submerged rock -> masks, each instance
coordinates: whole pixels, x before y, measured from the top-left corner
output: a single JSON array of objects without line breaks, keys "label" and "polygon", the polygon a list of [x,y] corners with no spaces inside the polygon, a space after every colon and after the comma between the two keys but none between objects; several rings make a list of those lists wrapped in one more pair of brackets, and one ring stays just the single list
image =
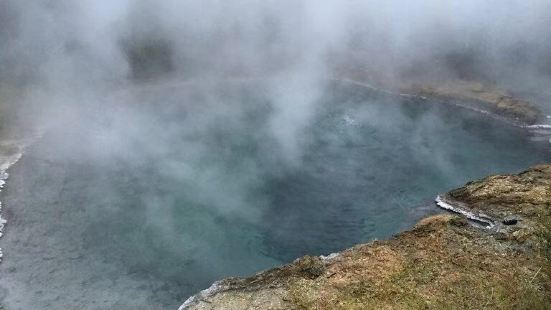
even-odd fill
[{"label": "submerged rock", "polygon": [[250,278],[232,278],[217,282],[214,286],[189,299],[180,309],[428,309],[479,309],[490,308],[513,309],[550,309],[551,303],[551,165],[539,165],[519,174],[492,176],[466,185],[441,197],[449,204],[474,214],[483,215],[495,225],[490,227],[474,224],[463,215],[443,214],[422,219],[415,227],[388,240],[359,245],[329,257],[303,257],[290,264],[260,273]]}]

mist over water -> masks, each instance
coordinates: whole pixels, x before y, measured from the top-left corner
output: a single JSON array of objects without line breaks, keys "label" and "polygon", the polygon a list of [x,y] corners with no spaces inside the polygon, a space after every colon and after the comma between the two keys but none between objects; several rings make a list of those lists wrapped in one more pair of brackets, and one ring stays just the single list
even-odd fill
[{"label": "mist over water", "polygon": [[246,275],[290,261],[299,256],[327,254],[361,242],[387,237],[413,225],[419,218],[434,211],[431,201],[435,195],[489,174],[511,172],[550,160],[547,142],[532,141],[525,131],[480,114],[429,100],[405,98],[333,81],[342,76],[373,76],[388,81],[474,80],[504,88],[533,101],[545,112],[551,113],[549,86],[551,71],[551,3],[545,0],[503,1],[292,1],[212,0],[0,1],[0,133],[32,129],[44,134],[11,170],[8,188],[1,196],[9,226],[0,242],[6,256],[0,267],[0,304],[9,309],[156,309],[175,308],[190,295],[223,277]]},{"label": "mist over water", "polygon": [[56,93],[76,94],[87,90],[94,93],[106,87],[112,87],[129,80],[149,80],[165,74],[188,78],[193,77],[280,74],[295,76],[297,72],[312,78],[325,73],[336,64],[352,62],[357,70],[373,71],[390,77],[477,77],[525,90],[533,90],[549,80],[551,40],[547,30],[551,25],[551,4],[544,0],[484,1],[469,0],[458,2],[430,0],[418,1],[323,1],[264,1],[240,0],[229,3],[218,0],[196,1],[154,0],[78,1],[69,0],[57,1],[27,2],[4,0],[0,6],[1,69],[0,74],[4,83],[25,83]]},{"label": "mist over water", "polygon": [[[4,200],[10,208],[8,232],[1,242],[6,251],[0,283],[3,303],[11,309],[39,307],[72,309],[81,308],[175,308],[190,295],[224,277],[246,275],[290,261],[301,255],[329,254],[355,244],[389,236],[411,226],[423,216],[436,211],[431,202],[436,194],[490,173],[516,171],[530,165],[551,160],[546,144],[532,143],[523,131],[477,113],[428,101],[406,100],[347,85],[330,85],[317,102],[319,107],[300,137],[301,154],[293,160],[273,150],[280,148],[278,139],[270,135],[273,125],[268,121],[277,111],[264,83],[253,82],[216,85],[200,89],[192,87],[170,91],[149,91],[133,98],[140,107],[129,112],[123,107],[88,115],[53,128],[31,148],[13,170]],[[215,109],[222,101],[227,109]],[[64,148],[56,144],[64,140]]]}]

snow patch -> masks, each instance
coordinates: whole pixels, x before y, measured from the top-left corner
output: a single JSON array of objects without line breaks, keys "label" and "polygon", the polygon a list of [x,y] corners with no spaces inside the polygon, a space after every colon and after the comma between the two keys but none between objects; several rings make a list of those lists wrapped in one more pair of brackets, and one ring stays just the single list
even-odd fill
[{"label": "snow patch", "polygon": [[332,253],[326,256],[322,255],[320,255],[320,259],[325,262],[330,261],[340,256],[340,253]]},{"label": "snow patch", "polygon": [[[4,187],[9,176],[7,170],[21,158],[22,154],[23,153],[19,152],[5,159],[0,165],[0,193]],[[6,219],[2,217],[2,204],[0,201],[0,239],[3,235],[3,231],[7,221]],[[0,262],[2,261],[3,255],[2,248],[0,248]]]},{"label": "snow patch", "polygon": [[222,281],[216,281],[208,288],[204,290],[203,290],[197,294],[190,297],[177,309],[180,310],[184,310],[186,309],[197,302],[198,302],[207,297],[209,297],[217,293],[223,289],[223,286],[221,285]]},{"label": "snow patch", "polygon": [[[3,146],[16,147],[17,152],[9,155],[4,156],[0,156],[0,193],[5,186],[9,175],[7,171],[10,167],[17,163],[21,158],[25,149],[35,141],[41,137],[41,135],[38,135],[28,140],[24,140],[16,141],[12,140],[6,141],[0,141],[0,148]],[[0,239],[3,235],[4,228],[7,223],[6,219],[2,217],[2,204],[0,201]],[[3,255],[2,248],[0,248],[0,262],[2,261]]]},{"label": "snow patch", "polygon": [[551,124],[537,124],[533,125],[528,125],[522,126],[523,128],[532,129],[547,129],[551,130]]},{"label": "snow patch", "polygon": [[441,208],[452,212],[460,214],[471,220],[485,224],[489,230],[495,226],[494,222],[490,219],[476,214],[472,212],[465,210],[457,206],[454,206],[447,202],[439,195],[435,199],[435,203]]}]

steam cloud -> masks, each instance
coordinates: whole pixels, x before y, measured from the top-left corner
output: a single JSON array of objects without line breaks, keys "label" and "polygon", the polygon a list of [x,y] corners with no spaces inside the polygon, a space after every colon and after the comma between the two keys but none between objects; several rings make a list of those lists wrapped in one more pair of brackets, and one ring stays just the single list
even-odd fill
[{"label": "steam cloud", "polygon": [[[175,203],[161,193],[148,192],[150,183],[168,179],[187,188],[164,188],[171,192],[183,191],[192,204],[208,206],[247,223],[258,223],[267,204],[258,185],[265,175],[300,165],[303,149],[308,143],[304,133],[316,116],[318,103],[330,78],[349,71],[365,72],[391,79],[424,79],[471,78],[488,81],[533,97],[545,110],[551,108],[539,95],[551,81],[551,2],[547,0],[465,0],[461,1],[417,0],[302,0],[230,0],[82,0],[36,1],[2,0],[0,6],[0,112],[15,109],[23,126],[52,129],[59,135],[57,149],[68,159],[100,166],[107,162],[120,161],[133,170],[152,171],[151,177],[135,185],[145,192],[136,195],[146,207],[149,225],[171,242],[181,243],[188,252],[200,251],[201,257],[206,257],[224,244],[207,244],[188,235],[172,241],[181,223],[174,220],[171,211],[161,206]],[[231,87],[232,83],[247,86],[249,96],[270,101],[253,109],[266,111],[264,119],[251,118],[250,107],[242,106]],[[118,186],[103,176],[95,181],[105,189],[96,213],[117,215],[112,206],[122,198],[108,189]],[[257,144],[256,156],[235,157],[227,154]],[[215,262],[205,262],[200,272],[218,274]],[[435,161],[445,170],[454,171],[445,157]],[[429,131],[431,120],[417,126],[419,131]],[[431,149],[423,149],[420,157],[433,153]],[[232,135],[227,132],[245,133],[246,137]],[[385,120],[374,120],[383,126]]]},{"label": "steam cloud", "polygon": [[228,2],[213,0],[202,1],[146,0],[90,1],[58,1],[24,2],[7,0],[0,4],[1,71],[2,81],[38,85],[57,90],[69,86],[110,85],[128,82],[128,78],[153,78],[156,74],[167,73],[180,77],[263,75],[281,72],[305,71],[314,75],[326,74],[331,62],[348,60],[355,54],[357,65],[367,69],[384,69],[387,73],[404,74],[419,67],[446,74],[476,74],[497,80],[504,73],[535,77],[550,74],[551,64],[548,57],[551,44],[547,30],[551,24],[551,4],[545,0],[509,1],[505,4],[498,1],[477,1],[445,2],[433,0],[419,1],[283,1],[257,1],[243,0]]},{"label": "steam cloud", "polygon": [[[114,102],[104,99],[112,92],[137,83],[168,78],[183,80],[218,78],[269,77],[278,76],[285,84],[273,83],[273,94],[280,103],[271,123],[276,137],[286,152],[297,153],[297,132],[307,124],[320,80],[331,76],[339,67],[383,75],[392,78],[439,78],[452,77],[485,79],[520,92],[541,91],[551,73],[551,36],[547,30],[551,25],[551,4],[546,0],[512,1],[478,1],[444,2],[435,0],[409,1],[263,1],[241,0],[228,2],[215,0],[199,1],[152,0],[82,1],[44,1],[36,2],[5,0],[0,3],[0,79],[3,92],[24,89],[25,98],[17,97],[13,104],[29,103],[43,114],[52,107],[82,106],[85,101],[97,108]],[[297,94],[303,98],[288,98]]]}]

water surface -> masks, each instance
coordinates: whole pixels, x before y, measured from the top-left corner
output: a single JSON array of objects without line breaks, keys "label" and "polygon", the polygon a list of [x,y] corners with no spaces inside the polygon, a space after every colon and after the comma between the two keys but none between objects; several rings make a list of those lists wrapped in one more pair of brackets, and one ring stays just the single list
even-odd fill
[{"label": "water surface", "polygon": [[102,108],[76,112],[74,117],[63,120],[34,145],[11,171],[8,188],[2,195],[9,224],[1,243],[6,256],[0,268],[0,302],[8,309],[174,309],[190,295],[223,277],[249,275],[257,271],[290,261],[303,254],[328,254],[361,242],[387,237],[414,224],[421,217],[435,210],[431,202],[437,194],[462,185],[466,181],[490,174],[519,171],[531,165],[551,160],[547,146],[530,141],[524,131],[476,113],[428,101],[419,101],[371,93],[356,87],[332,86],[318,96],[313,105],[295,107],[301,117],[295,118],[292,95],[286,108],[266,88],[234,85],[209,89],[173,89],[169,92],[147,91],[125,97],[132,104],[115,104]]}]

